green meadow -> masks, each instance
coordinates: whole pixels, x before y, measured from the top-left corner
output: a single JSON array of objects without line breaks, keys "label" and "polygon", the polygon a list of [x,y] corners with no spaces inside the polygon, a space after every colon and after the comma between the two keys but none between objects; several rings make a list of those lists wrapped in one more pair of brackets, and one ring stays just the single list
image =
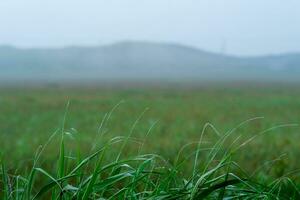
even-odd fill
[{"label": "green meadow", "polygon": [[217,86],[170,87],[160,88],[155,87],[135,88],[73,88],[69,87],[29,88],[0,88],[0,140],[1,162],[1,199],[219,199],[290,199],[299,198],[300,134],[300,91],[298,86],[245,86]]}]

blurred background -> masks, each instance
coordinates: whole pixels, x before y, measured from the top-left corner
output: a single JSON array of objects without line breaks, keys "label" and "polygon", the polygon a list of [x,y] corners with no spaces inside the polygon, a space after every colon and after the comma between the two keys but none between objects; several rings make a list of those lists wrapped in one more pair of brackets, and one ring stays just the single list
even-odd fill
[{"label": "blurred background", "polygon": [[[93,0],[48,0],[44,1],[32,0],[21,1],[10,0],[0,2],[0,146],[2,154],[9,155],[12,168],[22,167],[29,162],[39,145],[45,142],[53,132],[62,126],[67,102],[70,102],[64,127],[72,134],[78,133],[80,138],[79,142],[83,150],[88,149],[96,134],[102,119],[110,110],[114,110],[104,129],[108,137],[128,134],[136,119],[148,108],[133,131],[136,137],[144,138],[149,128],[153,126],[145,150],[157,152],[172,160],[184,144],[198,140],[203,126],[207,122],[214,124],[222,134],[233,128],[243,121],[257,117],[265,117],[249,124],[238,130],[231,141],[238,137],[240,143],[268,128],[284,124],[295,124],[299,123],[300,93],[299,87],[300,75],[300,38],[299,13],[300,0],[255,0],[247,1],[189,0],[181,1],[141,0],[111,1]],[[243,167],[251,172],[263,165],[263,174],[279,177],[299,166],[299,127],[287,127],[274,130],[257,138],[237,156]],[[55,141],[49,148],[46,159],[55,160],[57,155]],[[278,158],[278,162],[272,162],[272,171],[262,163]],[[214,140],[214,134],[209,134],[206,139]]]},{"label": "blurred background", "polygon": [[61,1],[55,0],[42,2],[34,0],[23,2],[14,0],[1,2],[1,8],[0,21],[1,25],[0,42],[0,76],[1,84],[20,84],[32,82],[47,83],[94,83],[124,81],[156,82],[161,81],[201,82],[210,81],[224,81],[295,82],[299,80],[300,70],[299,45],[300,29],[298,25],[299,13],[297,9],[300,5],[299,1],[289,0],[285,2],[269,0],[263,1],[238,1],[232,0],[221,2],[216,0],[208,1],[149,1],[145,0],[111,1]]}]

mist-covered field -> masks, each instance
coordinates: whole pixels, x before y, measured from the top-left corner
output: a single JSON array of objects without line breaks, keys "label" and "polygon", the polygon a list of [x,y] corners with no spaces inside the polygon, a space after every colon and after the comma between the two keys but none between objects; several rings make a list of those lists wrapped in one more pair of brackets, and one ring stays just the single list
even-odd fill
[{"label": "mist-covered field", "polygon": [[138,0],[114,1],[8,0],[0,3],[0,200],[253,200],[300,200],[300,51],[299,0],[290,1],[258,0],[245,1],[227,0],[144,1]]},{"label": "mist-covered field", "polygon": [[[120,136],[127,142],[108,148],[102,163],[112,163],[116,160],[128,159],[137,155],[158,155],[164,158],[164,166],[179,166],[177,176],[188,178],[197,170],[205,169],[208,160],[212,159],[207,170],[222,161],[223,156],[230,152],[230,161],[234,161],[238,166],[222,169],[221,173],[227,170],[244,178],[246,173],[251,179],[269,185],[274,181],[289,177],[296,185],[300,183],[298,176],[300,150],[299,141],[299,133],[300,129],[297,125],[300,120],[299,110],[300,106],[300,91],[298,86],[263,86],[236,86],[232,87],[210,86],[179,88],[159,88],[153,87],[135,89],[131,88],[122,89],[112,88],[73,88],[69,87],[53,88],[2,88],[0,94],[0,143],[2,159],[11,181],[9,185],[15,186],[16,182],[13,176],[18,174],[25,177],[33,167],[45,170],[54,177],[57,172],[58,166],[57,161],[62,159],[61,140],[63,135],[64,150],[63,163],[66,165],[59,176],[67,175],[77,161],[86,157],[115,137]],[[42,174],[35,177],[35,182],[32,187],[31,195],[38,193],[39,189],[52,179]],[[103,196],[111,196],[110,190],[117,191],[118,186],[122,187],[127,183],[120,180],[103,192]],[[144,191],[146,186],[139,183],[133,191]],[[84,168],[87,173],[92,172],[94,164],[87,164]],[[37,164],[32,164],[42,148],[42,153]],[[213,157],[211,152],[212,148],[219,148],[218,152]],[[94,187],[91,193],[92,197],[97,197]],[[83,188],[82,198],[87,191]],[[194,162],[197,154],[197,166]],[[221,140],[218,146],[214,146]],[[221,192],[216,188],[217,193]],[[279,189],[275,187],[277,193]]]}]

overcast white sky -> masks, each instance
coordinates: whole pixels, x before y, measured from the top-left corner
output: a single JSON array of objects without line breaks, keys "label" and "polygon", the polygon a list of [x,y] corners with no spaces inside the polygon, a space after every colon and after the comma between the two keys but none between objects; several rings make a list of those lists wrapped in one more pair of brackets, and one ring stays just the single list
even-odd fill
[{"label": "overcast white sky", "polygon": [[195,46],[207,50],[216,52],[225,51],[230,54],[251,55],[290,52],[300,52],[300,0],[0,0],[0,44],[8,44],[23,47],[53,47],[71,45],[90,45],[105,44],[122,40],[139,40],[173,42]]}]

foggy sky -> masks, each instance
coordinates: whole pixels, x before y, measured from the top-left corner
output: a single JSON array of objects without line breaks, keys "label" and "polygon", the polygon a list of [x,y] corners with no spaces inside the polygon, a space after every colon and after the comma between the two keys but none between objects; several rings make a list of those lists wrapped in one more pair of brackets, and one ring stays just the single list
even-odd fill
[{"label": "foggy sky", "polygon": [[173,42],[195,46],[210,51],[241,55],[252,55],[291,52],[300,52],[300,0],[294,0],[117,0],[0,0],[0,44],[6,44],[21,47],[58,47],[72,45],[99,45],[126,40],[141,40],[163,42]]}]

